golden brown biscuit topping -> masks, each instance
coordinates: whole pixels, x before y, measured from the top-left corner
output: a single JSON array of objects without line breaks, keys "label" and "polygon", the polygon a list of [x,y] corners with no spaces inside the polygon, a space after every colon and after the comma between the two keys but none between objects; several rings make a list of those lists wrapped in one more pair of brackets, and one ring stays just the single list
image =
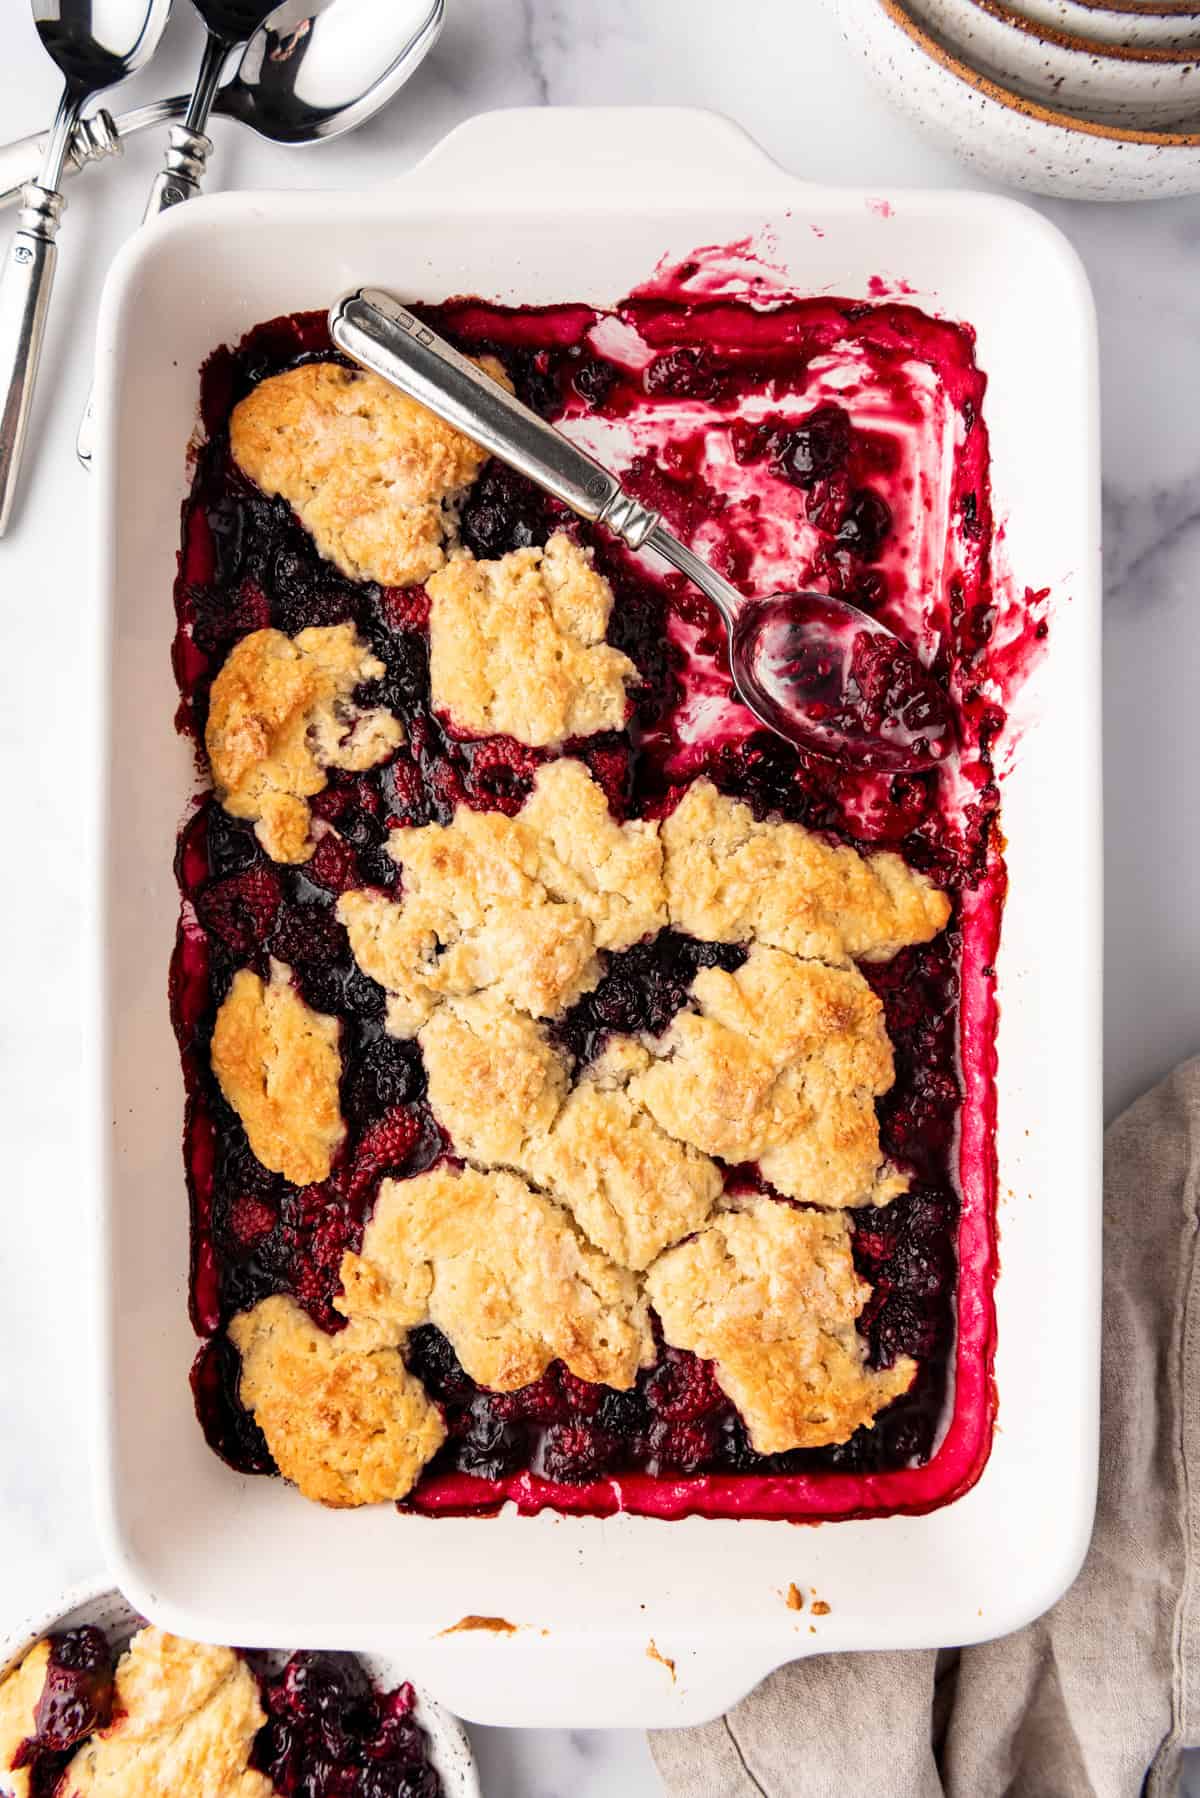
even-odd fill
[{"label": "golden brown biscuit topping", "polygon": [[550,1043],[545,1028],[489,996],[443,1004],[419,1034],[431,1108],[460,1154],[486,1169],[502,1165],[520,1172],[566,1207],[589,1240],[622,1267],[641,1271],[662,1248],[700,1226],[722,1188],[721,1173],[707,1157],[669,1135],[622,1089],[629,1076],[616,1047],[590,1069],[568,1097],[568,1062]]},{"label": "golden brown biscuit topping", "polygon": [[888,960],[906,945],[927,941],[945,926],[951,909],[948,898],[891,851],[865,857],[849,846],[829,844],[797,823],[757,821],[748,805],[721,795],[708,780],[694,782],[662,826],[668,904],[673,924],[699,939],[716,942],[755,942],[838,965],[851,959]]},{"label": "golden brown biscuit topping", "polygon": [[272,859],[285,863],[305,862],[313,851],[307,800],[325,786],[329,767],[361,771],[386,759],[405,739],[400,721],[384,709],[361,710],[353,705],[353,691],[361,682],[383,675],[384,665],[359,642],[352,624],[304,629],[293,640],[274,628],[251,632],[233,647],[212,686],[206,745],[220,802],[231,815],[254,821],[257,836]]},{"label": "golden brown biscuit topping", "polygon": [[416,1034],[444,997],[468,997],[484,991],[535,1017],[555,1017],[601,978],[597,949],[623,949],[666,922],[657,827],[638,821],[618,825],[583,764],[566,757],[539,769],[531,797],[516,818],[459,806],[451,824],[396,830],[390,838],[390,851],[403,870],[403,897],[397,902],[364,890],[343,895],[337,906],[358,965],[389,992],[388,1030],[401,1037]]},{"label": "golden brown biscuit topping", "polygon": [[647,1274],[646,1285],[669,1343],[715,1361],[718,1382],[742,1414],[757,1452],[772,1453],[842,1442],[909,1386],[916,1364],[902,1356],[890,1369],[875,1371],[866,1366],[866,1345],[854,1327],[871,1289],[854,1272],[849,1228],[843,1216],[795,1209],[783,1202],[762,1197],[716,1217],[698,1235],[663,1254]]},{"label": "golden brown biscuit topping", "polygon": [[72,1798],[272,1798],[272,1782],[248,1766],[255,1735],[266,1721],[251,1668],[232,1650],[183,1640],[148,1627],[135,1636],[116,1670],[115,1717],[109,1728],[90,1738],[71,1760],[60,1788]]},{"label": "golden brown biscuit topping", "polygon": [[567,1206],[589,1239],[621,1266],[643,1271],[661,1250],[702,1225],[722,1189],[722,1175],[710,1159],[669,1136],[624,1088],[584,1080],[572,1091],[548,1136],[534,1142],[527,1156],[533,1176]]},{"label": "golden brown biscuit topping", "polygon": [[241,1401],[254,1414],[281,1474],[307,1497],[334,1508],[403,1499],[446,1436],[440,1413],[406,1367],[396,1345],[404,1338],[364,1323],[335,1335],[326,1334],[291,1300],[276,1294],[232,1320],[229,1333],[242,1358]]},{"label": "golden brown biscuit topping", "polygon": [[405,1181],[384,1181],[359,1254],[347,1253],[341,1266],[345,1293],[335,1304],[349,1318],[376,1326],[397,1340],[418,1324],[431,1321],[449,1338],[466,1372],[481,1385],[505,1392],[533,1382],[557,1358],[582,1379],[627,1389],[654,1352],[643,1299],[632,1276],[582,1240],[566,1211],[513,1174],[442,1167]]},{"label": "golden brown biscuit topping", "polygon": [[[269,496],[283,495],[312,535],[320,552],[351,578],[400,587],[425,580],[445,563],[447,539],[453,535],[453,506],[487,460],[485,451],[374,374],[326,362],[298,367],[261,381],[234,409],[230,422],[230,448],[239,467]],[[478,365],[504,386],[512,386],[497,360],[484,356]]]},{"label": "golden brown biscuit topping", "polygon": [[431,1108],[461,1156],[486,1166],[501,1164],[524,1171],[530,1163],[529,1148],[549,1135],[567,1094],[567,1063],[550,1045],[543,1027],[490,995],[445,1002],[419,1033]]},{"label": "golden brown biscuit topping", "polygon": [[254,1154],[263,1166],[301,1186],[326,1179],[345,1133],[339,1107],[340,1053],[338,1020],[312,1011],[290,984],[286,969],[274,962],[269,985],[248,969],[239,970],[217,1014],[211,1044],[211,1063],[222,1093],[241,1119]]},{"label": "golden brown biscuit topping", "polygon": [[755,947],[736,974],[713,968],[700,970],[691,988],[695,1010],[681,1011],[654,1047],[655,1061],[631,1081],[630,1092],[669,1134],[731,1164],[757,1161],[766,1177],[785,1195],[833,1207],[877,1201],[904,1188],[882,1169],[875,1098],[893,1084],[893,1064],[881,1003],[855,967],[832,968],[769,948]]},{"label": "golden brown biscuit topping", "polygon": [[463,550],[427,582],[430,601],[430,668],[432,704],[461,730],[476,735],[505,734],[536,748],[559,746],[567,739],[619,728],[625,723],[627,686],[638,678],[631,659],[603,641],[614,599],[609,583],[593,569],[590,555],[563,533],[555,533],[544,546],[516,549],[498,560],[479,562]]}]

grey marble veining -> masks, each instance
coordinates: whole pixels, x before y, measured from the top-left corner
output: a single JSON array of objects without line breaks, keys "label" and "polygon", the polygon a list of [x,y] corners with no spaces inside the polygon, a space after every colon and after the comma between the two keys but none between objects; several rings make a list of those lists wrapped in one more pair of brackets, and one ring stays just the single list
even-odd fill
[{"label": "grey marble veining", "polygon": [[[71,449],[88,382],[88,348],[102,271],[141,211],[158,145],[144,141],[75,189],[64,226],[61,273],[29,463],[34,475],[19,526],[0,548],[0,752],[6,793],[0,1070],[6,1170],[0,1254],[0,1626],[100,1565],[89,1491],[83,1368],[88,1275],[76,1252],[83,1194],[78,933],[88,896],[79,891],[72,853],[78,799],[71,721],[81,714],[88,683],[73,624],[85,599],[78,524],[87,491]],[[1200,199],[1124,209],[1042,203],[1079,249],[1096,289],[1102,336],[1106,486],[1107,1091],[1117,1109],[1180,1055],[1200,1049],[1200,836],[1196,828],[1194,721],[1200,669],[1200,350],[1197,316]],[[515,104],[687,104],[711,107],[737,118],[788,168],[817,182],[869,185],[967,185],[965,173],[884,107],[814,0],[500,0],[448,0],[449,24],[431,61],[388,112],[353,137],[301,156],[272,149],[219,123],[212,183],[341,186],[384,180],[411,164],[459,120],[482,109]],[[488,1798],[648,1798],[660,1787],[638,1735],[479,1730],[476,1735]],[[54,81],[19,2],[0,19],[0,137],[43,127],[53,106]],[[179,7],[160,63],[133,85],[131,99],[182,85],[198,35],[185,7]]]}]

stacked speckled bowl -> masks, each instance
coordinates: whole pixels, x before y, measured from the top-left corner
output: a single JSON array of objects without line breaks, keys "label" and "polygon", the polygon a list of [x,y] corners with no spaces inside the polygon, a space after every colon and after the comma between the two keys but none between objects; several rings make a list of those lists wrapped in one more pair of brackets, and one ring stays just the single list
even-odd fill
[{"label": "stacked speckled bowl", "polygon": [[832,0],[847,39],[864,57],[873,76],[916,122],[952,144],[959,155],[980,172],[1031,190],[1090,199],[1122,200],[1200,192],[1200,0]]}]

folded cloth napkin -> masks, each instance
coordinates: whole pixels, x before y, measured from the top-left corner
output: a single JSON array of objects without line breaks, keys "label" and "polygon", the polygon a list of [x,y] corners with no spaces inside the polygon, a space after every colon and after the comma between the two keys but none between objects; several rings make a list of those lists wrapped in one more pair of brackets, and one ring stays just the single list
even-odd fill
[{"label": "folded cloth napkin", "polygon": [[1071,1590],[1040,1620],[1007,1638],[957,1651],[816,1656],[780,1669],[724,1717],[699,1728],[654,1733],[650,1745],[669,1794],[683,1798],[1093,1798],[1166,1798],[1177,1789],[1182,1748],[1200,1740],[1200,1279],[1196,1260],[1200,1197],[1200,1058],[1183,1065],[1112,1125],[1105,1142],[1104,1323],[1100,1489],[1094,1537],[1083,1569]]}]

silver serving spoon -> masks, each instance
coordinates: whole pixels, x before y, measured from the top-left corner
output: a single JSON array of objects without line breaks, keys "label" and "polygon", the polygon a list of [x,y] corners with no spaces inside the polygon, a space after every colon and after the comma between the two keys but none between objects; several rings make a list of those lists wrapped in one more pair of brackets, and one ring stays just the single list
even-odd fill
[{"label": "silver serving spoon", "polygon": [[[182,123],[172,126],[166,160],[152,189],[143,222],[198,195],[213,145],[205,130],[213,109],[238,118],[278,141],[292,145],[319,141],[360,123],[389,99],[436,39],[444,14],[444,0],[370,0],[332,0],[317,14],[311,0],[289,0],[272,10],[268,0],[192,0],[206,26],[207,38],[197,80]],[[78,460],[89,467],[94,454],[94,399],[89,397],[77,437]],[[234,50],[249,38],[235,77],[222,88],[219,79]]]},{"label": "silver serving spoon", "polygon": [[156,49],[169,13],[170,0],[33,0],[33,15],[42,43],[64,76],[64,87],[37,179],[24,186],[19,224],[0,276],[0,535],[4,534],[10,518],[26,436],[57,257],[56,240],[64,201],[59,189],[71,141],[86,101],[139,68]]},{"label": "silver serving spoon", "polygon": [[[409,4],[379,7],[378,0],[329,0],[319,13],[312,12],[312,0],[289,0],[269,15],[247,44],[232,75],[218,87],[211,112],[236,120],[269,141],[300,148],[347,132],[368,120],[394,96],[435,42],[444,21],[445,0],[410,0]],[[191,96],[176,95],[116,117],[100,108],[77,126],[64,172],[70,174],[120,151],[127,137],[186,115]],[[49,139],[36,134],[0,147],[0,208],[17,201],[23,184],[36,176]]]},{"label": "silver serving spoon", "polygon": [[581,516],[609,527],[633,550],[653,549],[700,588],[715,605],[729,634],[731,672],[738,695],[763,724],[795,744],[865,769],[892,771],[932,767],[954,742],[948,698],[909,648],[886,627],[847,601],[817,592],[777,594],[749,601],[668,530],[659,516],[624,491],[616,477],[458,353],[393,297],[377,289],[358,289],[342,297],[328,314],[331,336],[339,348],[545,489]]}]

